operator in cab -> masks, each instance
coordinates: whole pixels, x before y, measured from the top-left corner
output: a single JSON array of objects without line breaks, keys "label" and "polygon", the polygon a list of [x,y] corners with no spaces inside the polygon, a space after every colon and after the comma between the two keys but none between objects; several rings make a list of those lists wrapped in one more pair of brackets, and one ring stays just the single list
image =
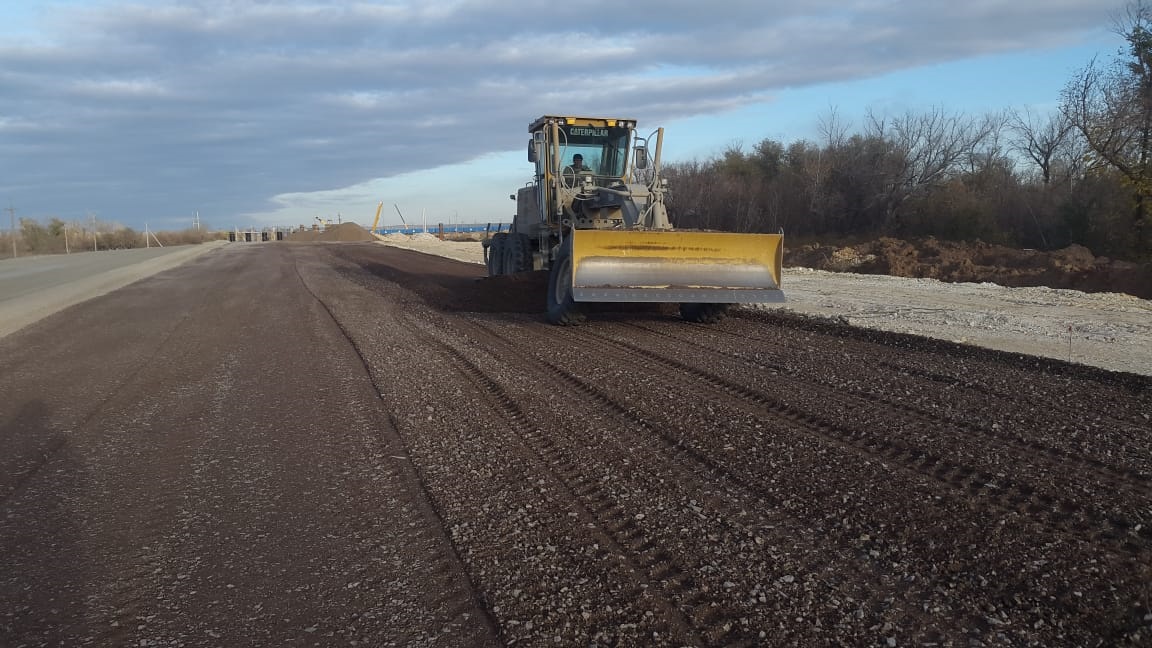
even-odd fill
[{"label": "operator in cab", "polygon": [[583,156],[578,153],[573,156],[571,165],[565,167],[562,172],[565,185],[570,186],[574,186],[579,180],[580,176],[587,175],[592,175],[592,170],[583,164]]}]

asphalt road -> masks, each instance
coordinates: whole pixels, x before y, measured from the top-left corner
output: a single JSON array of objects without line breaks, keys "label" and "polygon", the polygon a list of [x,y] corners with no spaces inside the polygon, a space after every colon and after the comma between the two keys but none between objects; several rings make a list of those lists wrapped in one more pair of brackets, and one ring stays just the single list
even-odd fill
[{"label": "asphalt road", "polygon": [[80,250],[73,254],[63,255],[45,255],[9,258],[0,262],[0,300],[7,300],[31,292],[48,289],[107,271],[180,252],[193,246],[173,246],[92,252]]},{"label": "asphalt road", "polygon": [[0,261],[0,337],[8,334],[71,305],[99,296],[161,271],[178,265],[199,255],[222,246],[224,242],[211,242],[205,244],[91,252],[81,250],[69,255],[50,255],[10,258]]},{"label": "asphalt road", "polygon": [[802,645],[1148,645],[1152,632],[1152,379],[771,313],[746,313],[714,326],[687,325],[660,309],[594,313],[587,325],[571,329],[543,324],[536,277],[483,278],[479,267],[368,243],[229,246],[64,311],[1,339],[0,482],[0,645],[462,645]]}]

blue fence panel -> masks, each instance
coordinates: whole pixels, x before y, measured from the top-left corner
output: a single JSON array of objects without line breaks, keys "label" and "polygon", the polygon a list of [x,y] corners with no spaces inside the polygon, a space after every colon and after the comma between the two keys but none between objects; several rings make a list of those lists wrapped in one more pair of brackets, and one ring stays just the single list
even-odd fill
[{"label": "blue fence panel", "polygon": [[[443,233],[467,233],[482,232],[489,228],[492,232],[506,230],[510,227],[510,223],[499,223],[495,222],[490,224],[443,224],[442,229]],[[411,235],[426,232],[423,226],[392,225],[385,225],[377,228],[375,232],[382,235],[399,233]],[[437,234],[441,229],[441,225],[427,227],[427,233]]]}]

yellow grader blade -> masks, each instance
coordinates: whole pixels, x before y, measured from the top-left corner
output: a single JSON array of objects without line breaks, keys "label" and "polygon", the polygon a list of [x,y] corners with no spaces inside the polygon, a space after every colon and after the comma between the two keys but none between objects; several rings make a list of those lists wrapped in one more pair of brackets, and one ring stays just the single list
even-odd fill
[{"label": "yellow grader blade", "polygon": [[576,230],[571,233],[573,249],[573,300],[579,302],[761,303],[785,301],[780,285],[782,257],[782,235],[686,231]]}]

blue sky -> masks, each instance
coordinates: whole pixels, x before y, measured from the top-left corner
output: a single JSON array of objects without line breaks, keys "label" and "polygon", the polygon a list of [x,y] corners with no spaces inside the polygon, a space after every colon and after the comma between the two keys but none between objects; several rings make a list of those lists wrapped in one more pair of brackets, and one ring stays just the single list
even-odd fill
[{"label": "blue sky", "polygon": [[818,123],[832,111],[854,131],[867,111],[895,115],[938,108],[976,116],[1008,108],[1053,111],[1066,81],[1095,56],[1108,61],[1124,44],[1110,28],[1124,1],[1084,0],[938,2],[934,0],[726,0],[703,5],[685,0],[561,3],[530,0],[395,0],[388,2],[165,0],[4,0],[0,5],[0,207],[14,206],[21,217],[83,220],[87,213],[140,229],[181,229],[191,225],[193,213],[213,227],[307,224],[319,217],[370,223],[378,201],[386,203],[382,223],[398,223],[394,203],[411,223],[425,214],[430,223],[507,221],[515,208],[507,196],[531,178],[525,154],[528,123],[541,114],[594,114],[637,118],[642,130],[665,126],[665,161],[707,160],[733,145],[818,138]]}]

